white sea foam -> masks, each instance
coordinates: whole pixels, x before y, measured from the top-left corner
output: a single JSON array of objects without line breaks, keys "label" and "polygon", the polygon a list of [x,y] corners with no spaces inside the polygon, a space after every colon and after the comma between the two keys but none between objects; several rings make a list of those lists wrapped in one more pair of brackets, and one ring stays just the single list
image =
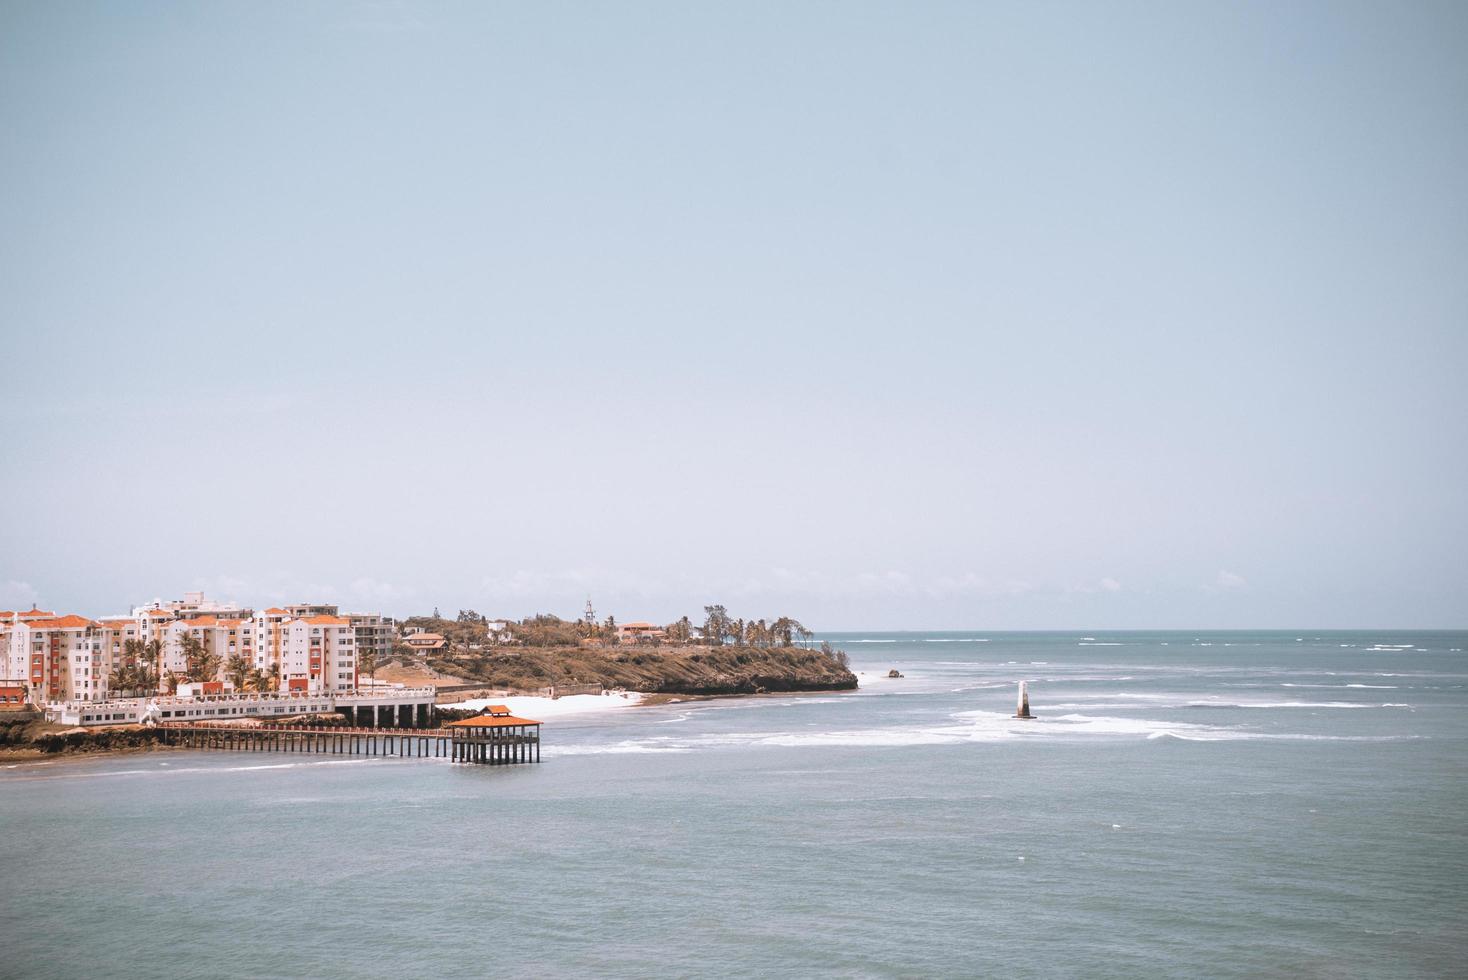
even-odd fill
[{"label": "white sea foam", "polygon": [[1369,707],[1369,705],[1353,702],[1331,701],[1324,702],[1304,701],[1245,701],[1208,699],[1188,702],[1183,707],[1252,708],[1262,709],[1273,708],[1324,708],[1349,709]]},{"label": "white sea foam", "polygon": [[504,704],[516,716],[537,720],[604,711],[635,706],[641,702],[646,695],[633,692],[622,692],[617,694],[567,696],[555,699],[547,697],[515,696],[476,699],[455,703],[439,705],[446,708],[480,710],[490,705]]}]

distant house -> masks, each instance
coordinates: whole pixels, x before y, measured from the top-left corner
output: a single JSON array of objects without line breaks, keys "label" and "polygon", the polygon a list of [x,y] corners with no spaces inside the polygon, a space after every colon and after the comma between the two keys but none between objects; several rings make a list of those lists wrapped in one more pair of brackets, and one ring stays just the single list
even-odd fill
[{"label": "distant house", "polygon": [[631,622],[618,625],[617,634],[618,642],[627,643],[652,642],[662,640],[666,635],[666,631],[660,626],[647,622]]},{"label": "distant house", "polygon": [[422,653],[444,649],[447,645],[447,640],[443,635],[424,631],[410,634],[404,637],[402,642],[415,652]]}]

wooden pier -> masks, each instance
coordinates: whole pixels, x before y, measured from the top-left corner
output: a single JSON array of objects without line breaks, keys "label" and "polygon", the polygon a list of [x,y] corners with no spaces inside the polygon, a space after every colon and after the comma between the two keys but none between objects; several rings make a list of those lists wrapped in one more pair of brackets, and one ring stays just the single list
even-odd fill
[{"label": "wooden pier", "polygon": [[332,726],[328,727],[167,723],[161,726],[163,744],[203,750],[294,753],[409,758],[444,758],[454,762],[500,765],[540,762],[540,722],[511,717],[506,707],[493,705],[484,715],[462,720],[437,729],[396,729]]}]

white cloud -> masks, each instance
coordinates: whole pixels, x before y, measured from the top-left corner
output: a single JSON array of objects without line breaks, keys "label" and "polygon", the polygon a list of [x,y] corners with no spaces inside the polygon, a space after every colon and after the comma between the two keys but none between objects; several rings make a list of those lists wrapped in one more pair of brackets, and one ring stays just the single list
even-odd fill
[{"label": "white cloud", "polygon": [[1245,578],[1227,570],[1220,570],[1217,575],[1214,584],[1216,588],[1227,590],[1235,590],[1247,588],[1248,583]]},{"label": "white cloud", "polygon": [[1122,584],[1116,579],[1109,577],[1100,579],[1099,586],[1103,591],[1113,593],[1122,591]]}]

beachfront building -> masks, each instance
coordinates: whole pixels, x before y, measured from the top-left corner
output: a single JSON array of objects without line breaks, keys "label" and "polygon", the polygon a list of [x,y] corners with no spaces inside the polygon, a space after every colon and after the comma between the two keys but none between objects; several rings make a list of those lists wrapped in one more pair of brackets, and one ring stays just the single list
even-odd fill
[{"label": "beachfront building", "polygon": [[334,617],[339,615],[339,607],[334,604],[323,604],[303,603],[290,605],[285,608],[292,618],[300,619],[318,616],[330,616]]},{"label": "beachfront building", "polygon": [[282,691],[327,692],[355,690],[357,684],[357,664],[354,629],[349,619],[336,616],[319,615],[292,620],[282,627],[280,687]]},{"label": "beachfront building", "polygon": [[[138,606],[131,614],[107,616],[97,621],[40,610],[0,612],[0,676],[24,681],[28,699],[37,703],[64,701],[101,701],[109,697],[108,683],[113,670],[126,662],[129,643],[159,642],[158,669],[161,687],[167,690],[166,678],[181,680],[188,670],[184,637],[191,637],[218,659],[220,681],[231,658],[241,655],[249,667],[278,678],[280,690],[315,693],[355,690],[358,678],[359,634],[367,638],[382,660],[392,653],[395,624],[389,617],[365,613],[347,617],[318,613],[302,616],[296,613],[325,607],[314,606],[274,607],[257,614],[232,604],[206,603],[200,593],[189,593],[184,600]],[[217,607],[217,611],[199,612],[206,605]]]},{"label": "beachfront building", "polygon": [[374,663],[382,664],[391,658],[396,641],[396,622],[393,618],[379,614],[361,613],[349,613],[345,616],[352,624],[355,636],[358,661],[370,656]]},{"label": "beachfront building", "polygon": [[148,613],[163,614],[169,619],[180,618],[193,618],[203,615],[212,615],[236,618],[248,618],[253,615],[253,610],[243,609],[234,603],[224,603],[206,599],[204,591],[185,592],[183,599],[165,602],[156,598],[150,603],[134,607],[131,614],[135,617]]},{"label": "beachfront building", "polygon": [[271,607],[256,615],[257,637],[257,668],[267,672],[274,671],[277,675],[282,676],[286,631],[286,627],[294,618],[285,608]]},{"label": "beachfront building", "polygon": [[257,663],[257,625],[254,619],[222,618],[211,614],[192,618],[172,621],[163,630],[162,655],[163,669],[176,675],[184,674],[187,669],[184,644],[184,636],[191,636],[200,643],[205,651],[218,657],[221,668],[234,656],[243,655],[252,667]]},{"label": "beachfront building", "polygon": [[106,675],[98,642],[97,623],[77,615],[57,616],[53,613],[38,615],[39,610],[33,609],[29,614],[13,613],[5,629],[6,651],[4,672],[8,677],[24,679],[30,699],[37,701],[90,700],[104,696]]}]

